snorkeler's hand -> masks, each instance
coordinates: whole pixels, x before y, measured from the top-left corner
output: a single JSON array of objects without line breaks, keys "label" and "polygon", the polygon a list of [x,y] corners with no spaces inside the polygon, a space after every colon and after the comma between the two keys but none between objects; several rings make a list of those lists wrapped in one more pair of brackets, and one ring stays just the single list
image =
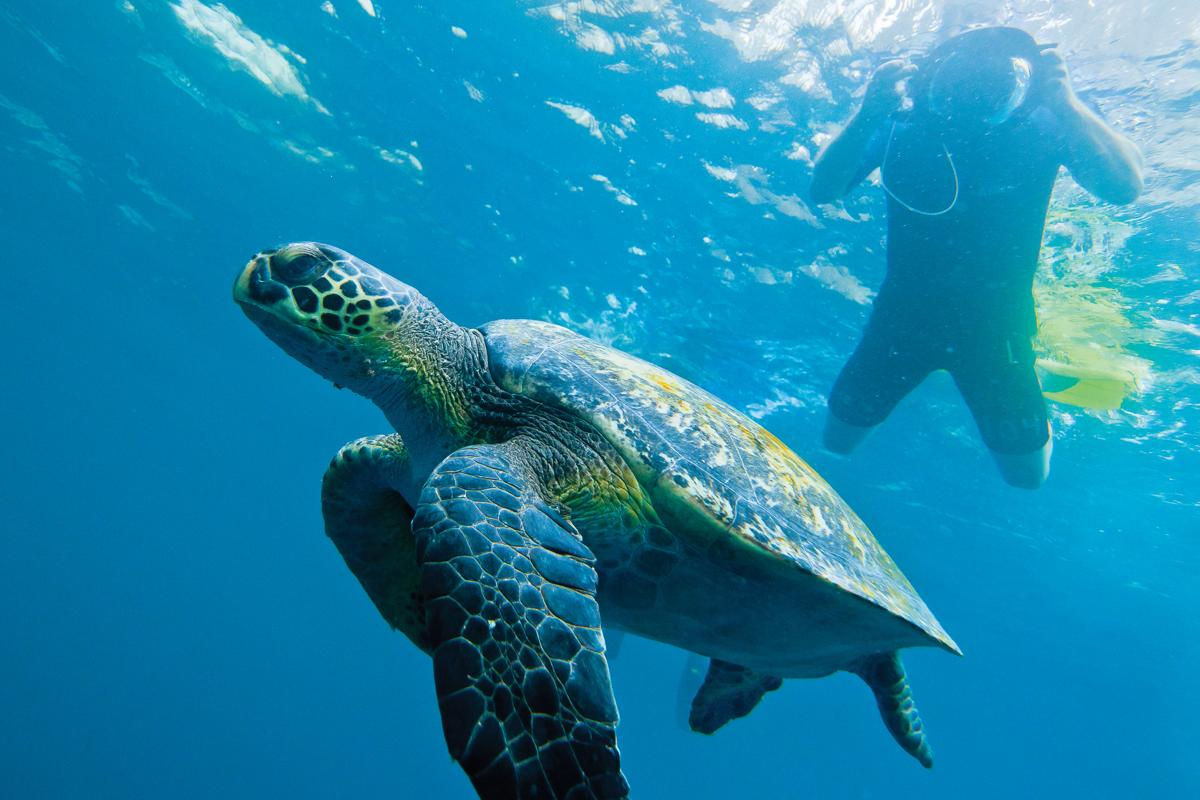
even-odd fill
[{"label": "snorkeler's hand", "polygon": [[874,119],[883,119],[900,109],[904,96],[899,83],[916,71],[917,67],[902,60],[892,60],[884,63],[875,70],[867,87],[860,112]]},{"label": "snorkeler's hand", "polygon": [[1067,66],[1065,60],[1055,44],[1039,45],[1040,56],[1037,72],[1041,74],[1040,85],[1044,103],[1053,111],[1067,110],[1075,101],[1075,94],[1071,85]]}]

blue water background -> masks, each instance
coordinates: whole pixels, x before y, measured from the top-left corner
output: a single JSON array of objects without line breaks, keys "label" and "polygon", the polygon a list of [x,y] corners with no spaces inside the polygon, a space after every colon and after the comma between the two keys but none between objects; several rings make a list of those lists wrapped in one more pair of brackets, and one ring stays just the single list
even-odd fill
[{"label": "blue water background", "polygon": [[[1200,12],[1187,3],[1080,2],[946,3],[791,2],[399,3],[320,2],[103,0],[86,3],[0,2],[0,241],[4,242],[3,537],[0,552],[0,796],[17,798],[470,797],[469,784],[444,751],[428,659],[382,622],[321,532],[317,487],[327,459],[346,440],[386,429],[379,412],[283,356],[229,302],[233,275],[257,249],[307,238],[336,243],[418,287],[460,324],[527,316],[560,322],[667,366],[753,414],[822,472],[869,524],[967,654],[908,651],[909,671],[938,759],[924,772],[887,738],[866,688],[848,676],[789,682],[749,717],[708,738],[683,731],[676,718],[681,652],[630,637],[613,662],[623,761],[637,798],[852,798],[1199,797],[1200,461],[1200,276],[1196,266]],[[849,461],[818,448],[826,391],[855,342],[882,274],[882,197],[870,186],[834,208],[806,205],[811,155],[851,110],[865,74],[889,53],[924,48],[954,24],[1007,21],[1064,46],[1081,93],[1138,142],[1147,155],[1149,189],[1135,207],[1101,210],[1130,230],[1104,280],[1127,296],[1153,375],[1119,413],[1055,407],[1056,447],[1052,479],[1036,494],[1002,485],[949,379],[933,378]],[[1088,204],[1064,177],[1056,203]]]}]

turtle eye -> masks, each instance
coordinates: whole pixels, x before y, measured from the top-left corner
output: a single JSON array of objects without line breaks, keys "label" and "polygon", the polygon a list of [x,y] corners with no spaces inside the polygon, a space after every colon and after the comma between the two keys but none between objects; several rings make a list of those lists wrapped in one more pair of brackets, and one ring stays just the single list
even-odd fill
[{"label": "turtle eye", "polygon": [[327,260],[318,255],[308,252],[290,253],[286,251],[280,251],[271,257],[271,272],[273,277],[291,286],[297,286],[311,283],[323,273],[328,264]]}]

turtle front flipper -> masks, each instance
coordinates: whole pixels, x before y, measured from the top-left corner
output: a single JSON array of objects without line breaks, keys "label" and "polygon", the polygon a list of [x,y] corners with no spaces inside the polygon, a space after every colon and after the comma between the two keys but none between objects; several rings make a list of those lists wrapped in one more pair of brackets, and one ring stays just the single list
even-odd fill
[{"label": "turtle front flipper", "polygon": [[746,716],[759,704],[766,692],[777,690],[783,683],[779,677],[759,674],[745,667],[716,659],[712,659],[704,681],[692,702],[689,723],[692,730],[706,734],[711,734],[732,720]]},{"label": "turtle front flipper", "polygon": [[410,469],[408,453],[399,434],[365,437],[342,447],[333,459],[324,476],[322,488],[322,509],[326,532],[385,620],[427,652],[429,645],[418,595],[419,577],[416,566],[416,550],[411,527],[413,510],[396,489]]},{"label": "turtle front flipper", "polygon": [[913,700],[906,673],[898,652],[892,652],[868,657],[860,661],[851,671],[857,674],[868,684],[875,696],[881,716],[888,730],[900,746],[927,768],[933,768],[933,754],[925,734],[920,716]]},{"label": "turtle front flipper", "polygon": [[573,528],[539,496],[537,471],[527,453],[511,443],[468,447],[451,454],[433,471],[422,492],[413,524],[428,633],[433,647],[435,682],[447,745],[484,800],[507,798],[561,798],[565,800],[614,800],[628,797],[628,786],[620,770],[615,731],[618,717],[605,655],[592,555]]}]

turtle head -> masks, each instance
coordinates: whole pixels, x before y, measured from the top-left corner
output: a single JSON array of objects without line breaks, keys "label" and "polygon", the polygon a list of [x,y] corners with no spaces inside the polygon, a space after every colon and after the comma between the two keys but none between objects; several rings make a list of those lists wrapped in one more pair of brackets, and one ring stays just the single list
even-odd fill
[{"label": "turtle head", "polygon": [[442,321],[450,325],[431,303],[416,290],[342,250],[320,243],[296,243],[258,253],[240,272],[233,289],[234,300],[261,330],[293,357],[335,383],[374,399],[388,390],[389,376],[400,374],[407,336],[406,329],[430,327],[413,323]]}]

